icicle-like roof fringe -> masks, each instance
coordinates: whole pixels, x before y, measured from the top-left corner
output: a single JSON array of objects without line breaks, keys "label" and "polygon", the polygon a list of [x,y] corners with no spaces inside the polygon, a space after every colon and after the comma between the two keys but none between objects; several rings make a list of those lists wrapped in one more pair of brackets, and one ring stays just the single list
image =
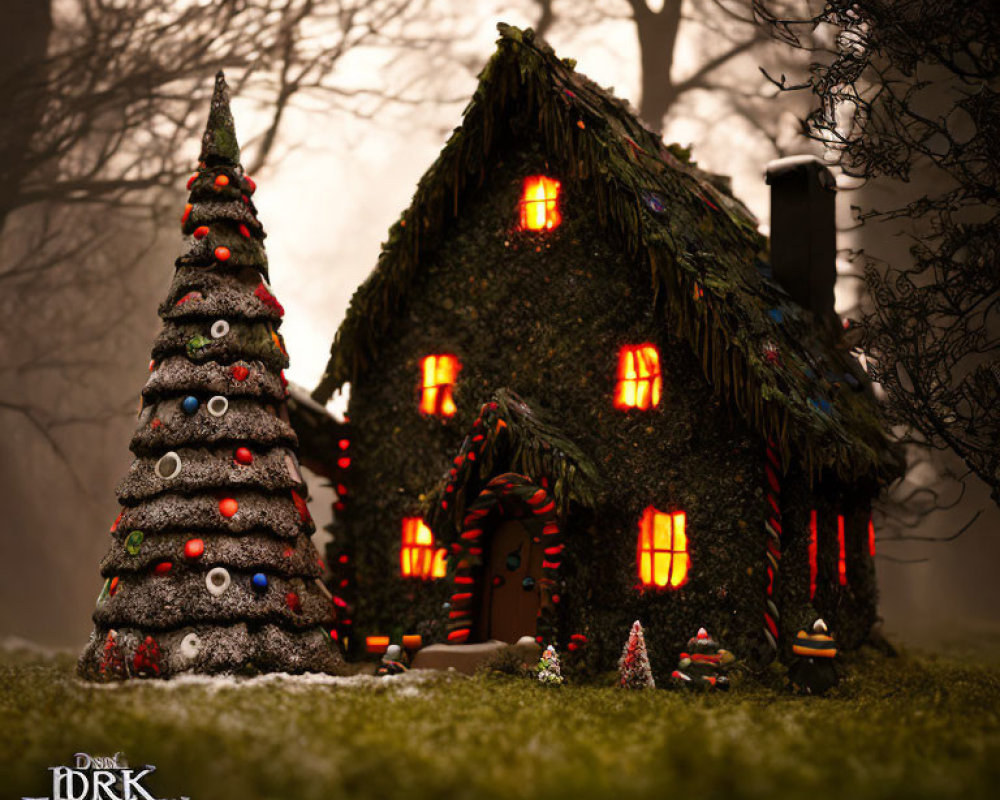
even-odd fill
[{"label": "icicle-like roof fringe", "polygon": [[491,159],[499,131],[515,109],[529,108],[535,115],[546,149],[568,181],[585,183],[601,225],[618,235],[630,252],[648,264],[654,293],[665,298],[664,321],[691,344],[715,390],[767,439],[773,439],[789,466],[793,449],[809,475],[818,475],[827,467],[848,481],[867,477],[884,483],[900,474],[899,456],[886,438],[882,416],[865,377],[838,336],[826,332],[776,284],[759,271],[767,246],[751,213],[729,193],[725,180],[700,170],[681,147],[664,145],[659,136],[645,129],[626,104],[575,71],[573,61],[561,60],[531,32],[501,24],[497,51],[481,72],[479,86],[464,113],[464,120],[420,182],[411,205],[391,229],[376,268],[356,292],[333,343],[330,360],[313,397],[324,404],[336,388],[367,370],[374,363],[391,317],[401,309],[423,254],[436,246],[448,224],[457,217],[464,193],[478,184]]}]

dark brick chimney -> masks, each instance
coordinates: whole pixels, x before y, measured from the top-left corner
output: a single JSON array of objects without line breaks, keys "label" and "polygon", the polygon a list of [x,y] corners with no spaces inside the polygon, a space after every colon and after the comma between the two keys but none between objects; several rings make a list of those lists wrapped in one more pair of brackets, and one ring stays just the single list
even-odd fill
[{"label": "dark brick chimney", "polygon": [[836,280],[836,226],[835,217],[836,183],[831,171],[815,156],[795,156],[771,161],[766,168],[766,181],[771,188],[771,261],[773,276],[797,303],[815,313],[818,319],[836,324],[834,313],[834,287]]}]

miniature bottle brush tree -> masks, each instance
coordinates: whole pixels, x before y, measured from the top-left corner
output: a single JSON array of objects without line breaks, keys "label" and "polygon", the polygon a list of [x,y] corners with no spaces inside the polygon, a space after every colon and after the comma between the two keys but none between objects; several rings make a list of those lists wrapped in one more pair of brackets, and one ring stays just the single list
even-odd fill
[{"label": "miniature bottle brush tree", "polygon": [[321,582],[322,564],[309,536],[315,530],[306,503],[307,490],[299,468],[296,437],[285,409],[287,352],[278,330],[284,311],[269,289],[263,230],[251,198],[257,186],[243,171],[224,76],[218,74],[197,172],[187,181],[190,197],[182,216],[182,231],[190,237],[190,248],[178,260],[168,297],[159,310],[164,325],[153,346],[149,378],[143,390],[139,424],[130,444],[135,459],[117,491],[122,510],[111,527],[112,545],[100,568],[106,580],[94,613],[95,631],[78,664],[81,677],[112,681],[130,676],[167,677],[181,672],[338,672],[343,660],[329,633],[335,617],[330,595]]}]

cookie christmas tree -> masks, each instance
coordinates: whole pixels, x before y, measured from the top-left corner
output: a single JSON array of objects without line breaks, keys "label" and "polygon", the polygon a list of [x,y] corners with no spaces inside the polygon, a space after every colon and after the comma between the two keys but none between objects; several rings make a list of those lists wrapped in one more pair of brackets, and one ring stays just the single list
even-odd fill
[{"label": "cookie christmas tree", "polygon": [[[166,301],[159,307],[164,326],[153,346],[150,376],[143,390],[139,425],[130,445],[135,459],[117,491],[122,510],[111,529],[113,543],[100,568],[105,581],[94,615],[95,631],[78,664],[81,676],[101,681],[130,676],[165,677],[179,673],[338,671],[342,661],[328,633],[335,619],[330,596],[320,580],[322,565],[309,536],[315,530],[305,500],[307,491],[299,469],[296,436],[288,421],[283,370],[288,360],[278,329],[284,311],[270,291],[262,228],[251,199],[256,185],[243,173],[224,76],[218,75],[197,173],[187,181],[191,196],[182,216],[182,231],[191,237],[189,250],[176,261],[176,272]],[[111,641],[130,669],[122,671]]]}]

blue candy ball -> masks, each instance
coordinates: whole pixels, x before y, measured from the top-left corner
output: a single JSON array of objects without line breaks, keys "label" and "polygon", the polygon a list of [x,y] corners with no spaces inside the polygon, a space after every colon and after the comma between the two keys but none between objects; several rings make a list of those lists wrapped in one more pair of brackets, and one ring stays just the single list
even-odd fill
[{"label": "blue candy ball", "polygon": [[268,585],[268,577],[263,573],[258,572],[253,575],[252,579],[252,583],[255,589],[262,590],[266,589]]},{"label": "blue candy ball", "polygon": [[198,398],[194,396],[186,396],[182,402],[182,407],[185,413],[190,414],[194,414],[198,409],[200,404]]}]

